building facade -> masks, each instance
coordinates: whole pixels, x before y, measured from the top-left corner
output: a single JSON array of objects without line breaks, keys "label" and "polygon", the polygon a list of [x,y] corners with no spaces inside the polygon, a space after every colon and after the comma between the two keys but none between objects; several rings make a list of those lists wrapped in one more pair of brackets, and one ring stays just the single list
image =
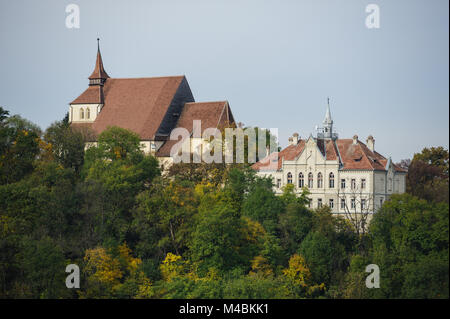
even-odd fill
[{"label": "building facade", "polygon": [[173,146],[179,142],[186,143],[191,140],[171,140],[170,135],[175,128],[184,128],[192,135],[194,121],[200,121],[202,129],[211,128],[220,128],[233,125],[235,121],[228,101],[195,102],[192,92],[185,76],[175,76],[140,78],[112,78],[105,72],[99,46],[94,70],[89,77],[89,87],[69,105],[69,120],[72,128],[85,131],[89,139],[87,146],[95,144],[99,134],[110,126],[116,126],[130,130],[138,134],[141,140],[141,148],[145,153],[153,155],[159,159],[160,163],[169,166],[172,162],[171,151]]},{"label": "building facade", "polygon": [[357,134],[351,139],[339,139],[337,134],[334,130],[329,104],[328,104],[322,128],[318,129],[317,135],[302,140],[296,132],[289,139],[289,145],[278,153],[274,153],[252,166],[259,176],[270,176],[273,180],[276,194],[281,194],[285,185],[292,184],[296,193],[301,194],[304,187],[310,191],[310,208],[317,208],[328,204],[333,213],[346,215],[364,213],[373,214],[391,194],[405,192],[405,183],[406,171],[393,163],[390,158],[386,158],[375,150],[375,139],[371,136],[367,137],[366,144],[359,140]]}]

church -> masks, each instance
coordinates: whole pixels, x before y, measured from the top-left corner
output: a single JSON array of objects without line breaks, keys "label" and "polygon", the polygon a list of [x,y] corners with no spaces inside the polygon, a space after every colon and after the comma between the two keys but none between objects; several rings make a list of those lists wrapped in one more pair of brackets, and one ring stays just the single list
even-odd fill
[{"label": "church", "polygon": [[221,128],[234,125],[235,121],[228,101],[195,102],[187,80],[185,76],[176,76],[137,78],[111,78],[104,68],[98,42],[96,62],[93,72],[89,77],[89,87],[69,104],[69,120],[71,127],[82,131],[89,132],[90,139],[86,146],[94,144],[99,134],[110,126],[116,126],[130,130],[136,133],[140,136],[142,150],[147,154],[151,154],[158,158],[161,165],[169,165],[173,162],[170,154],[171,148],[178,142],[169,138],[173,129],[180,127],[192,132],[194,120],[199,120],[203,128]]},{"label": "church", "polygon": [[319,208],[327,204],[334,214],[342,214],[347,216],[364,213],[369,215],[376,211],[391,194],[405,192],[406,175],[407,171],[394,164],[390,157],[386,158],[375,150],[375,139],[370,134],[364,143],[355,135],[349,139],[340,139],[334,129],[331,115],[330,106],[328,101],[323,127],[318,129],[316,136],[311,135],[307,138],[301,139],[298,133],[294,133],[289,139],[289,145],[279,152],[271,154],[252,166],[259,176],[272,177],[276,194],[282,194],[285,184],[292,184],[297,195],[301,194],[304,187],[309,188],[310,208]]}]

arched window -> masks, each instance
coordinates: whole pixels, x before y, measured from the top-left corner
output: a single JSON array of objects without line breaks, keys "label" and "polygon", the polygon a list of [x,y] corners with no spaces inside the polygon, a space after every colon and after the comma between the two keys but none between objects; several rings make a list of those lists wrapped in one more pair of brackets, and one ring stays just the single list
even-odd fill
[{"label": "arched window", "polygon": [[292,175],[289,171],[287,175],[287,182],[288,184],[292,184]]},{"label": "arched window", "polygon": [[331,172],[329,175],[329,188],[334,188],[334,174]]},{"label": "arched window", "polygon": [[299,173],[298,180],[298,184],[299,188],[303,188],[304,186],[304,177],[303,173]]},{"label": "arched window", "polygon": [[310,173],[308,175],[308,188],[313,188],[313,175],[314,174]]},{"label": "arched window", "polygon": [[90,119],[90,108],[87,108],[86,111],[86,118],[89,119]]},{"label": "arched window", "polygon": [[85,109],[81,108],[80,109],[79,115],[80,119],[84,119],[84,110]]},{"label": "arched window", "polygon": [[322,173],[319,172],[317,176],[317,186],[318,188],[322,188],[323,186],[323,177]]}]

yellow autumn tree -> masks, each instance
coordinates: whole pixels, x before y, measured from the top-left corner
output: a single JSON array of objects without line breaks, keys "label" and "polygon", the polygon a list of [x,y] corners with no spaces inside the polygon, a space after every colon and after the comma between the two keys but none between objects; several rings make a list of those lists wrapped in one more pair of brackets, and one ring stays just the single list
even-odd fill
[{"label": "yellow autumn tree", "polygon": [[182,257],[171,253],[167,253],[166,257],[160,266],[161,273],[163,278],[166,282],[171,282],[175,277],[179,277],[184,275],[186,272],[186,263],[182,258]]},{"label": "yellow autumn tree", "polygon": [[84,271],[87,275],[86,289],[80,292],[80,297],[85,298],[109,298],[113,297],[126,298],[149,298],[153,295],[151,287],[151,282],[140,268],[142,263],[141,259],[133,257],[131,250],[127,247],[126,243],[121,244],[115,249],[107,250],[102,247],[87,250],[84,258],[85,264]]},{"label": "yellow autumn tree", "polygon": [[119,260],[115,259],[109,254],[107,252],[105,248],[100,247],[93,249],[89,249],[86,251],[84,259],[86,263],[85,271],[92,274],[92,277],[98,280],[99,282],[110,285],[113,287],[120,283],[120,279],[121,279],[123,275],[120,266]]},{"label": "yellow autumn tree", "polygon": [[259,256],[254,257],[251,262],[251,270],[249,273],[250,276],[254,276],[256,275],[264,277],[268,277],[274,274],[271,266],[268,261],[265,257],[259,255]]},{"label": "yellow autumn tree", "polygon": [[295,254],[289,259],[289,267],[283,270],[283,273],[291,291],[296,297],[300,296],[309,297],[324,290],[325,286],[323,283],[317,284],[312,283],[310,269],[309,269],[303,256]]}]

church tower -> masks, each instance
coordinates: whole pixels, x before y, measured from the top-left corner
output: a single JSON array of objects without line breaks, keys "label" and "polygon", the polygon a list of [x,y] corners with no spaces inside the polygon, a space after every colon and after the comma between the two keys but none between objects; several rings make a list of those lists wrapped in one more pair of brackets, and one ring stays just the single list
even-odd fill
[{"label": "church tower", "polygon": [[89,77],[89,84],[90,86],[97,85],[101,87],[103,86],[105,82],[109,77],[105,70],[104,69],[101,55],[99,45],[99,38],[97,38],[98,46],[97,54],[96,63],[94,70],[90,76]]},{"label": "church tower", "polygon": [[323,137],[326,138],[332,138],[333,136],[333,121],[331,117],[330,106],[330,102],[329,104],[330,99],[328,97],[327,104],[327,108],[325,118],[323,122]]},{"label": "church tower", "polygon": [[99,46],[99,40],[97,37],[97,52],[96,63],[93,71],[89,78],[89,86],[87,90],[70,104],[69,119],[70,123],[93,123],[100,112],[104,104],[104,95],[103,88],[109,76],[106,72],[104,68]]}]

